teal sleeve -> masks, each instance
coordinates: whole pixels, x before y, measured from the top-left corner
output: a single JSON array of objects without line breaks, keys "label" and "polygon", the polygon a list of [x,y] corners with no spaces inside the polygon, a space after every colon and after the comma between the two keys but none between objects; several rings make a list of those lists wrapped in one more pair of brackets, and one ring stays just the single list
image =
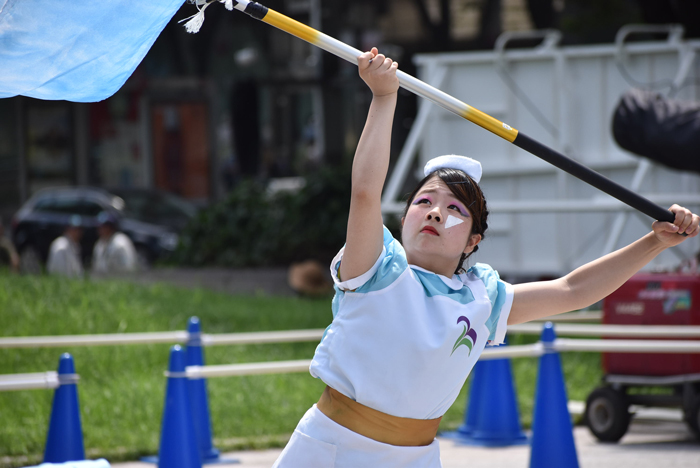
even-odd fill
[{"label": "teal sleeve", "polygon": [[508,298],[507,289],[508,283],[501,280],[497,271],[485,264],[479,263],[470,268],[470,271],[478,277],[484,283],[491,305],[491,313],[486,323],[490,333],[489,340],[495,340],[497,329],[499,324],[503,307]]}]

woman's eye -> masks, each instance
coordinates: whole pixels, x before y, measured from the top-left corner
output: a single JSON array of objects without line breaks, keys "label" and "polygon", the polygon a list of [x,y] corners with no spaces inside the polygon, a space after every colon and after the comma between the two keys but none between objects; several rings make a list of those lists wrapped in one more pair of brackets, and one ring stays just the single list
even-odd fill
[{"label": "woman's eye", "polygon": [[459,212],[461,214],[463,214],[461,209],[457,206],[455,205],[452,205],[448,206],[448,209],[452,209]]},{"label": "woman's eye", "polygon": [[418,200],[413,204],[431,203],[429,202],[431,201],[426,198]]}]

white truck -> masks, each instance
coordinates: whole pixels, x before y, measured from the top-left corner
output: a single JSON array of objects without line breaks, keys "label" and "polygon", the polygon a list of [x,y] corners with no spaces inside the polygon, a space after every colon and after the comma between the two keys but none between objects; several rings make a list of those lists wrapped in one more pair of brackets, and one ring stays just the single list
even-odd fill
[{"label": "white truck", "polygon": [[[649,87],[674,94],[674,98],[700,102],[700,40],[683,40],[681,26],[628,25],[619,31],[615,44],[559,47],[560,32],[553,30],[502,34],[493,51],[481,52],[426,54],[415,56],[419,79],[501,121],[666,208],[675,202],[696,211],[700,208],[700,175],[671,169],[620,149],[612,137],[611,118],[622,93],[634,87]],[[419,180],[426,160],[441,154],[462,154],[481,160],[484,172],[481,184],[491,213],[486,239],[472,261],[488,262],[509,280],[542,278],[561,275],[589,261],[622,246],[648,232],[652,219],[483,129],[423,99],[419,111],[386,186],[382,202],[384,216],[398,215],[404,206],[401,200],[414,180]],[[696,238],[660,255],[645,269],[654,271],[696,267],[692,263],[700,249],[700,241]],[[631,34],[665,32],[667,40],[629,43]],[[506,46],[521,38],[541,38],[541,43],[534,48],[514,49]]]}]

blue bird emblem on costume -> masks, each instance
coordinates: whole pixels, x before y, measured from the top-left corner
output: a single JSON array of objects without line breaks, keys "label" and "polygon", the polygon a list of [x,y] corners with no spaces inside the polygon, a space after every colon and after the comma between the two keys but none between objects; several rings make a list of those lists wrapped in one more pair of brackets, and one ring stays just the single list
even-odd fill
[{"label": "blue bird emblem on costume", "polygon": [[471,328],[469,319],[464,316],[460,316],[457,320],[457,325],[461,322],[465,322],[463,330],[461,334],[455,343],[451,355],[456,351],[459,346],[464,345],[468,347],[469,350],[468,357],[477,339],[477,334],[475,330]]}]

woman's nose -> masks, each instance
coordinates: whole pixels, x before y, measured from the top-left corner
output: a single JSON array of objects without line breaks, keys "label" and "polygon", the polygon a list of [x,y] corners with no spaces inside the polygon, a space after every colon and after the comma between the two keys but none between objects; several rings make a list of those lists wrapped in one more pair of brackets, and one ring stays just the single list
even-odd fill
[{"label": "woman's nose", "polygon": [[440,222],[442,218],[438,209],[436,208],[435,208],[429,212],[426,217],[428,221],[429,220],[435,219],[435,221],[439,223]]}]

